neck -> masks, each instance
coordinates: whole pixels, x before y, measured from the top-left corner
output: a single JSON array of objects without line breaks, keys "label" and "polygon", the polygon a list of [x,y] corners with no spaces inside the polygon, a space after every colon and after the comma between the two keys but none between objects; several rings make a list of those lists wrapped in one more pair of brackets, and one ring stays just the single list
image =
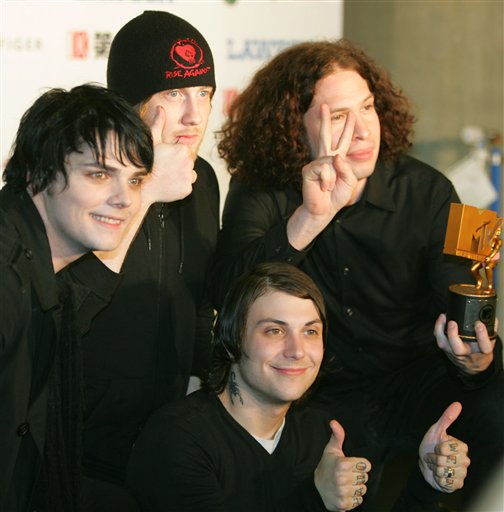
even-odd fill
[{"label": "neck", "polygon": [[225,389],[218,397],[221,402],[229,414],[251,435],[265,439],[272,439],[280,427],[290,406],[290,403],[282,404],[267,404],[258,400],[250,395],[242,393],[237,397],[236,393],[230,390],[229,383]]},{"label": "neck", "polygon": [[[78,254],[80,255],[64,256],[59,257],[57,256],[52,255],[52,260],[54,272],[55,274],[83,255],[84,254]],[[51,252],[53,252],[52,249],[51,247]]]}]

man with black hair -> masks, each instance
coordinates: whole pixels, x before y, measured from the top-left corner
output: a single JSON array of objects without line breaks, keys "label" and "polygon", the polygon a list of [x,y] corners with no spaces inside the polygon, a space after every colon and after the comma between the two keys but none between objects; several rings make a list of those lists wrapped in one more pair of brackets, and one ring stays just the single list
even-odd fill
[{"label": "man with black hair", "polygon": [[[10,158],[3,173],[5,185],[0,192],[0,273],[2,281],[0,299],[0,509],[5,512],[44,510],[52,512],[71,512],[79,509],[81,492],[82,381],[81,334],[87,330],[94,315],[108,303],[120,277],[88,251],[97,250],[110,251],[119,246],[131,222],[141,207],[141,183],[151,171],[153,163],[152,135],[135,111],[119,96],[99,86],[83,85],[70,90],[52,89],[40,96],[22,118]],[[80,259],[86,260],[85,272],[76,264]]]},{"label": "man with black hair", "polygon": [[[155,413],[144,428],[132,452],[127,481],[145,512],[317,512],[355,509],[365,500],[366,484],[372,464],[365,458],[348,456],[356,439],[350,430],[344,453],[345,429],[325,413],[304,407],[300,401],[317,377],[322,360],[327,323],[322,295],[312,280],[296,267],[283,263],[266,263],[257,266],[239,278],[230,288],[216,322],[212,365],[206,389],[195,392],[179,403],[165,406]],[[447,434],[446,430],[462,410],[459,403],[450,405],[436,424],[431,427],[420,445],[419,454],[423,478],[431,485],[446,493],[462,487],[469,462],[466,445]]]}]

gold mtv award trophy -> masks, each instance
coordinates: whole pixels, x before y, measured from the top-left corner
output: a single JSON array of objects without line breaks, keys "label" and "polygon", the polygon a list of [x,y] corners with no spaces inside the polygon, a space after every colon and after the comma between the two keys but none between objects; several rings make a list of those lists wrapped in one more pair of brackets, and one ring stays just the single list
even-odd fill
[{"label": "gold mtv award trophy", "polygon": [[497,263],[494,259],[502,245],[501,235],[503,220],[495,211],[479,209],[473,206],[451,203],[443,253],[467,258],[473,261],[471,271],[477,284],[456,284],[449,287],[450,294],[447,315],[447,320],[455,320],[459,328],[459,335],[464,342],[476,341],[474,324],[478,319],[486,325],[490,338],[494,339],[497,335],[494,328],[497,296],[493,286],[493,270]]}]

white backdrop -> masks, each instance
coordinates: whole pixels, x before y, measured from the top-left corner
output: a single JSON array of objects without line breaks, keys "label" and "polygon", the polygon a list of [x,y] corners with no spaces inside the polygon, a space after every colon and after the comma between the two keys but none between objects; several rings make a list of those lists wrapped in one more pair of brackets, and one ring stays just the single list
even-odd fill
[{"label": "white backdrop", "polygon": [[284,47],[299,41],[342,37],[343,1],[281,1],[211,0],[189,1],[176,0],[160,2],[142,1],[54,1],[0,0],[1,4],[1,138],[0,155],[3,167],[15,135],[21,115],[46,88],[57,87],[67,88],[89,81],[105,84],[108,49],[115,34],[125,23],[145,10],[166,10],[184,18],[196,26],[203,34],[212,48],[216,68],[217,90],[207,133],[200,154],[211,162],[218,173],[222,201],[227,190],[228,176],[223,163],[218,159],[213,132],[220,127],[224,114],[225,99],[243,87],[257,68]]}]

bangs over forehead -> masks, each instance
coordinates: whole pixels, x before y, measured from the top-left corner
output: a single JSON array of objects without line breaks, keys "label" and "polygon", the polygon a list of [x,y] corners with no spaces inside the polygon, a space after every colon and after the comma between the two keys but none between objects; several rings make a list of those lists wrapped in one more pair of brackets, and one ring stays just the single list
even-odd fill
[{"label": "bangs over forehead", "polygon": [[67,183],[65,164],[67,155],[73,152],[80,152],[83,144],[89,145],[98,162],[104,165],[109,139],[108,149],[113,148],[114,155],[123,165],[127,159],[135,166],[150,173],[153,162],[153,144],[150,131],[130,105],[114,93],[100,86],[86,84],[67,91],[60,89],[52,89],[41,96],[24,115],[21,121],[10,159],[4,172],[4,181],[18,189],[30,188],[33,194],[41,192],[61,173]]}]

